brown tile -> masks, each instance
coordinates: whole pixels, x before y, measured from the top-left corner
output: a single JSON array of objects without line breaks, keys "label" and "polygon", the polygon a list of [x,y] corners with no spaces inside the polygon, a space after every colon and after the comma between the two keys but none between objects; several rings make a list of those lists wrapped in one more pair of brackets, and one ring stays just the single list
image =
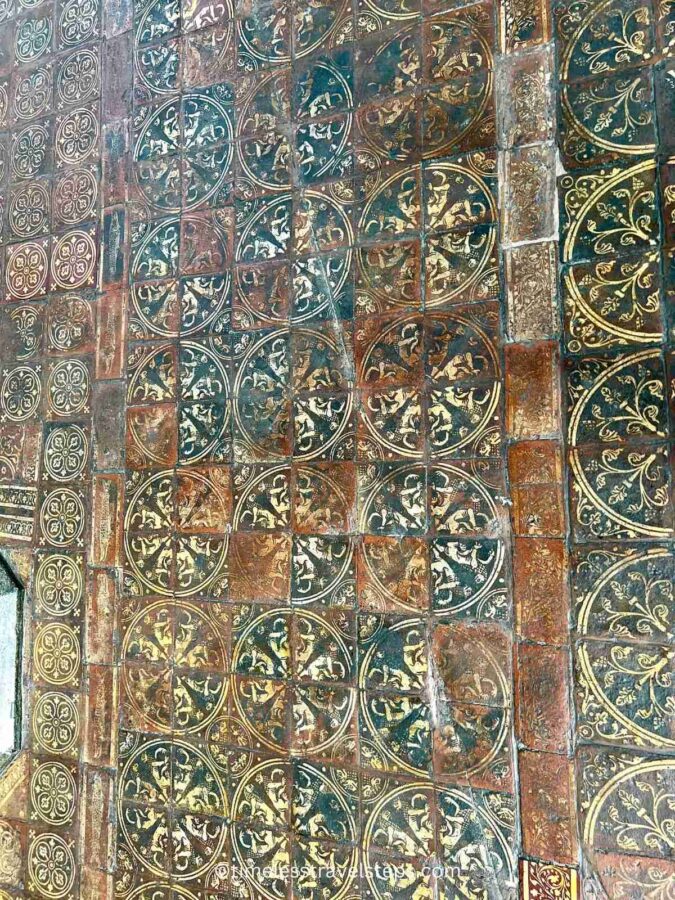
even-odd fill
[{"label": "brown tile", "polygon": [[524,859],[520,859],[520,870],[522,890],[522,900],[578,900],[580,893],[579,873],[577,869],[559,865],[549,862],[540,862]]},{"label": "brown tile", "polygon": [[560,539],[528,538],[515,538],[513,558],[513,575],[517,633],[524,639],[554,644],[566,644],[569,628],[569,598],[566,580],[567,555],[564,541]]},{"label": "brown tile", "polygon": [[249,600],[286,600],[290,597],[291,536],[287,534],[236,531],[230,538],[229,561],[229,589],[230,597],[238,602]]},{"label": "brown tile", "polygon": [[574,805],[573,772],[572,765],[565,756],[548,753],[525,751],[518,753],[521,791],[521,807],[523,842],[523,851],[528,855],[572,865],[577,858],[577,844]]},{"label": "brown tile", "polygon": [[85,866],[111,871],[114,859],[113,832],[108,826],[114,815],[114,784],[112,774],[104,769],[86,766],[82,774],[82,785],[80,801],[80,820],[83,824],[80,834],[82,850],[82,860]]},{"label": "brown tile", "polygon": [[85,762],[97,766],[112,766],[116,757],[117,733],[114,711],[117,691],[115,683],[115,671],[112,667],[90,665],[86,667],[87,690],[85,697],[86,707],[84,737],[82,749],[82,757]]},{"label": "brown tile", "polygon": [[560,433],[559,413],[560,407],[559,374],[559,357],[556,344],[552,342],[542,342],[535,345],[509,345],[505,346],[506,366],[506,421],[509,435],[517,440],[554,436]]},{"label": "brown tile", "polygon": [[507,53],[516,52],[532,46],[543,44],[549,41],[551,36],[550,5],[550,0],[504,0],[500,5],[500,41],[502,50]]},{"label": "brown tile", "polygon": [[567,650],[539,645],[520,643],[517,650],[516,684],[517,736],[521,743],[529,749],[563,753],[567,752],[570,725],[569,684],[569,655]]},{"label": "brown tile", "polygon": [[521,441],[510,447],[508,457],[509,473],[512,483],[519,484],[541,484],[560,483],[562,479],[562,456],[559,443],[554,441],[538,440],[536,441]]},{"label": "brown tile", "polygon": [[593,869],[608,897],[630,900],[640,898],[667,898],[667,892],[675,883],[675,861],[670,859],[648,858],[640,856],[627,856],[615,854],[595,854],[592,859]]},{"label": "brown tile", "polygon": [[91,588],[87,592],[86,621],[85,630],[84,653],[85,658],[89,663],[102,664],[108,663],[112,659],[115,636],[115,610],[117,597],[115,580],[110,572],[103,570],[95,570],[91,576]]},{"label": "brown tile", "polygon": [[549,239],[555,235],[556,187],[555,149],[553,144],[543,144],[524,148],[516,148],[506,154],[504,193],[502,212],[503,239],[506,244]]},{"label": "brown tile", "polygon": [[357,567],[358,575],[358,592],[360,608],[375,611],[427,610],[429,605],[429,564],[428,545],[423,539],[411,537],[366,536],[359,548]]},{"label": "brown tile", "polygon": [[433,657],[445,696],[451,701],[503,707],[511,704],[511,649],[509,636],[501,627],[492,623],[472,623],[459,621],[436,626],[433,639]]},{"label": "brown tile", "polygon": [[555,302],[557,294],[557,248],[554,242],[547,241],[505,249],[505,280],[507,287],[508,327],[510,338],[517,341],[540,340],[555,336],[559,329]]},{"label": "brown tile", "polygon": [[122,475],[101,475],[94,478],[92,488],[92,514],[93,524],[92,531],[91,560],[95,565],[121,565],[123,494]]},{"label": "brown tile", "polygon": [[125,298],[122,291],[108,291],[98,299],[97,312],[96,378],[100,380],[114,379],[122,377],[122,366],[124,347],[125,319]]},{"label": "brown tile", "polygon": [[554,138],[554,96],[552,88],[552,50],[546,47],[523,56],[504,57],[502,72],[502,89],[500,109],[499,134],[500,145],[505,147],[546,141]]}]

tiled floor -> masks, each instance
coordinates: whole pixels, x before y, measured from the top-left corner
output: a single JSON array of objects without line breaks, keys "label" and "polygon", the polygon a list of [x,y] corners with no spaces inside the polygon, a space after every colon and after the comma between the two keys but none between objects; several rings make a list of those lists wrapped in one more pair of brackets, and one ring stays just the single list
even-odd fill
[{"label": "tiled floor", "polygon": [[23,749],[0,777],[0,899],[95,900],[441,900],[504,898],[575,900],[582,896],[665,900],[675,891],[672,430],[674,219],[675,5],[667,0],[483,0],[0,0],[0,549],[27,589]]}]

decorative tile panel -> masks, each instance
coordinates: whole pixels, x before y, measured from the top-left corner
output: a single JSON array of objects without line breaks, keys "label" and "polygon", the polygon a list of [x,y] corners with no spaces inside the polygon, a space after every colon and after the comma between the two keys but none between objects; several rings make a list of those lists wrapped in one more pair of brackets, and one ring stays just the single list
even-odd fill
[{"label": "decorative tile panel", "polygon": [[224,0],[0,0],[0,545],[27,586],[22,755],[0,777],[0,898],[135,900],[485,898],[668,895],[673,881],[669,819],[673,741],[673,314],[673,5],[665,0]]}]

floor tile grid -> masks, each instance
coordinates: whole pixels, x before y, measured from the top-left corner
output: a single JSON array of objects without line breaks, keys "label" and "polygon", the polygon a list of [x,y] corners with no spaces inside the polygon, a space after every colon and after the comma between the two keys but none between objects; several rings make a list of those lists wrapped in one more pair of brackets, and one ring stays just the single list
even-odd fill
[{"label": "floor tile grid", "polygon": [[[574,78],[561,84],[561,151],[569,173],[560,180],[566,344],[565,391],[573,543],[571,547],[575,669],[576,747],[582,851],[588,878],[611,896],[626,891],[647,893],[673,880],[672,866],[663,859],[661,798],[671,777],[670,736],[664,699],[670,677],[670,610],[672,606],[672,516],[671,468],[672,424],[668,407],[667,257],[666,200],[659,183],[660,162],[669,151],[666,107],[653,97],[665,96],[668,48],[663,39],[663,7],[617,4],[613,15],[623,17],[626,35],[642,34],[639,51],[614,57],[610,43],[584,44],[580,33],[570,48],[564,10],[559,21],[559,44],[567,61],[558,63],[561,74],[574,70]],[[582,56],[602,54],[609,64],[589,78]],[[652,823],[650,834],[639,830],[632,809],[639,802]],[[623,229],[622,208],[630,210],[642,227],[631,233]],[[627,91],[620,105],[608,107],[611,92]],[[641,485],[638,503],[630,492],[637,481]],[[583,116],[594,125],[593,134],[584,130]],[[610,210],[604,225],[594,213]],[[567,264],[575,258],[591,260],[576,267]],[[620,242],[603,230],[617,227]],[[605,301],[613,295],[620,301],[613,306]],[[621,202],[615,192],[626,185]]]},{"label": "floor tile grid", "polygon": [[[242,512],[242,516],[245,517],[241,520],[243,521],[246,521],[245,515],[246,517],[246,511]],[[236,536],[236,532],[233,536],[234,537]],[[236,475],[235,477],[235,483],[236,481]],[[235,486],[235,492],[236,490],[236,484]],[[236,503],[236,499],[235,497],[235,501]],[[394,472],[395,474],[395,469]],[[236,801],[236,796],[235,799]],[[236,444],[235,445],[236,447]],[[400,467],[399,468],[400,470]],[[243,507],[242,508],[243,510]],[[236,794],[236,791],[235,792]]]},{"label": "floor tile grid", "polygon": [[[26,803],[9,805],[9,813],[24,819],[21,870],[9,878],[9,887],[24,887],[30,896],[45,896],[56,890],[65,895],[79,890],[78,863],[79,800],[93,781],[87,781],[84,751],[86,711],[82,689],[89,674],[85,664],[84,556],[89,541],[91,440],[91,387],[97,257],[95,224],[98,212],[98,122],[93,114],[100,91],[99,28],[97,7],[81,10],[66,2],[31,12],[23,7],[3,12],[3,128],[12,128],[3,144],[2,173],[7,201],[7,214],[3,231],[5,264],[3,294],[7,324],[14,323],[17,337],[6,340],[3,422],[19,424],[11,438],[31,444],[36,464],[20,476],[38,483],[32,576],[25,557],[20,567],[32,605],[26,624],[30,632],[26,679],[31,692],[26,711],[28,756],[16,761],[25,768]],[[35,416],[42,416],[44,423],[32,429]],[[41,364],[32,362],[43,351]],[[18,544],[16,561],[23,559]]]}]

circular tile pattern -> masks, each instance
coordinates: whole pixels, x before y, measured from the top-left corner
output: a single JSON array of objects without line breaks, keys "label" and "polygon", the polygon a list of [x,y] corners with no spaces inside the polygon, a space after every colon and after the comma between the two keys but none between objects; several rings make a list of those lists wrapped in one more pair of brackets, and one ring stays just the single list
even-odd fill
[{"label": "circular tile pattern", "polygon": [[7,266],[6,277],[7,288],[11,295],[19,299],[31,299],[45,292],[48,278],[48,262],[46,249],[43,243],[31,242],[19,245],[10,250]]},{"label": "circular tile pattern", "polygon": [[4,380],[0,397],[0,405],[2,409],[2,418],[17,422],[30,418],[35,415],[39,406],[42,391],[39,370],[25,366],[18,366],[7,373]]},{"label": "circular tile pattern", "polygon": [[49,398],[50,410],[57,416],[66,417],[87,411],[90,391],[90,381],[88,369],[84,363],[79,360],[66,359],[56,364],[52,369],[49,376],[47,389]]},{"label": "circular tile pattern", "polygon": [[56,761],[48,761],[37,766],[32,773],[30,787],[31,802],[39,818],[45,823],[56,826],[65,825],[72,821],[75,812],[76,794],[76,782],[71,772],[63,763]]},{"label": "circular tile pattern", "polygon": [[64,290],[69,290],[93,284],[96,259],[96,247],[92,235],[85,231],[75,231],[65,235],[57,241],[52,250],[51,271],[55,286]]},{"label": "circular tile pattern", "polygon": [[56,616],[65,616],[75,611],[83,598],[84,590],[84,580],[81,568],[72,557],[56,554],[52,554],[41,558],[35,577],[35,589],[37,602],[48,614]]},{"label": "circular tile pattern", "polygon": [[44,750],[50,753],[70,753],[76,745],[79,737],[80,723],[79,711],[73,698],[65,694],[57,692],[48,692],[40,695],[36,701],[33,709],[32,720],[33,733],[36,741]]},{"label": "circular tile pattern", "polygon": [[79,638],[71,626],[63,623],[49,623],[38,630],[34,645],[34,654],[35,666],[38,676],[48,683],[56,685],[63,685],[74,681],[79,672],[81,658]]},{"label": "circular tile pattern", "polygon": [[71,847],[63,838],[56,834],[47,833],[38,835],[32,841],[28,855],[28,875],[30,884],[35,886],[38,891],[51,900],[60,900],[68,895],[74,884],[75,878],[75,862]]}]

